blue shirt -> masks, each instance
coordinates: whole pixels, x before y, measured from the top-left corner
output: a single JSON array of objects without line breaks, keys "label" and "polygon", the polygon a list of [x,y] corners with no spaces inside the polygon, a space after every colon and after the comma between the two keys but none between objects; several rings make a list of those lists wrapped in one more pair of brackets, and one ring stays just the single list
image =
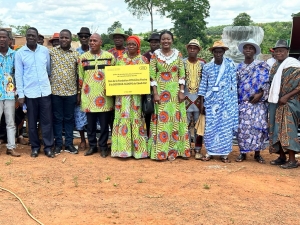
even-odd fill
[{"label": "blue shirt", "polygon": [[25,96],[29,98],[36,98],[44,96],[47,96],[51,94],[51,88],[49,79],[50,71],[50,57],[49,50],[45,47],[37,44],[37,48],[33,51],[28,48],[27,45],[25,45],[17,51],[15,57],[15,74],[17,93],[19,96],[19,98],[24,98]]},{"label": "blue shirt", "polygon": [[9,48],[5,56],[3,56],[0,52],[0,100],[14,100],[15,98],[15,93],[14,74],[14,65],[15,51]]}]

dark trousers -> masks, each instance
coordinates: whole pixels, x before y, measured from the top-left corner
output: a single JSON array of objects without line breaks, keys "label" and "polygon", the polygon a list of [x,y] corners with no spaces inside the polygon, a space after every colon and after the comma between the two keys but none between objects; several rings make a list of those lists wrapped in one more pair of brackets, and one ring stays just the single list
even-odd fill
[{"label": "dark trousers", "polygon": [[152,114],[146,114],[144,115],[145,121],[147,131],[147,135],[149,139],[150,131],[150,126],[151,118]]},{"label": "dark trousers", "polygon": [[31,149],[34,150],[39,150],[40,148],[40,143],[37,129],[37,125],[38,117],[40,120],[40,124],[42,132],[43,139],[44,145],[44,151],[48,151],[52,148],[54,140],[53,133],[52,110],[51,100],[51,96],[50,95],[45,97],[31,98],[26,98],[27,109],[28,121],[28,130],[30,138]]},{"label": "dark trousers", "polygon": [[97,119],[99,120],[101,128],[101,134],[99,139],[98,142],[100,149],[105,148],[107,148],[107,143],[109,135],[109,132],[108,125],[110,121],[111,117],[111,111],[107,111],[109,112],[90,112],[86,113],[87,117],[87,123],[88,121],[87,128],[87,133],[89,144],[91,148],[97,147],[96,130],[97,123]]},{"label": "dark trousers", "polygon": [[62,131],[64,127],[65,135],[65,146],[73,145],[73,131],[75,122],[74,117],[74,112],[77,100],[77,93],[76,95],[68,96],[64,96],[52,95],[52,99],[53,119],[53,129],[55,142],[55,146],[58,147],[62,147],[63,143],[62,136]]}]

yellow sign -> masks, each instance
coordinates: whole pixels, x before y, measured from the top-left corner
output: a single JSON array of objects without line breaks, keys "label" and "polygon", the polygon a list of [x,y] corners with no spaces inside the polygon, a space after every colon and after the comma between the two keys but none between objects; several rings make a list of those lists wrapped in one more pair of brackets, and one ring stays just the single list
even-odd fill
[{"label": "yellow sign", "polygon": [[105,67],[106,96],[121,95],[125,95],[146,94],[150,94],[150,81],[149,64],[141,64],[137,65],[114,66]]}]

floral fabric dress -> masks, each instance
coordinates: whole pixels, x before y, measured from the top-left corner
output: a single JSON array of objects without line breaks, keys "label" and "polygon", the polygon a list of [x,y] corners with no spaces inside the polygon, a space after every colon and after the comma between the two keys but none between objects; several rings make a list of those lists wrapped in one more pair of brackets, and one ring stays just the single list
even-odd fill
[{"label": "floral fabric dress", "polygon": [[[141,95],[124,95],[122,96],[116,96],[115,103],[115,117],[113,127],[112,137],[111,156],[114,157],[121,157],[123,158],[132,156],[136,158],[144,158],[148,157],[148,153],[146,143],[146,132],[145,132],[142,120],[141,101]],[[130,59],[126,53],[122,56],[118,57],[116,65],[120,66],[122,65],[126,65],[149,64],[148,60],[143,56],[139,55],[132,59]]]},{"label": "floral fabric dress", "polygon": [[[267,102],[269,90],[269,67],[267,63],[262,61],[255,60],[250,64],[246,64],[243,62],[239,64],[237,69],[238,87],[239,120],[238,131],[237,136],[239,148],[241,153],[246,153],[252,151],[259,151],[264,150],[267,146],[266,141],[268,141],[268,104]],[[260,93],[258,92],[263,91],[263,95],[259,102],[255,104],[250,103],[250,98],[255,94]]]},{"label": "floral fabric dress", "polygon": [[169,57],[167,57],[162,54],[160,48],[153,53],[150,63],[150,70],[151,86],[157,86],[157,91],[160,98],[160,104],[155,104],[155,111],[152,115],[150,129],[150,135],[148,143],[148,151],[149,149],[151,159],[164,160],[169,156],[177,157],[175,156],[190,157],[190,153],[188,129],[186,115],[185,102],[179,103],[178,98],[179,84],[185,84],[185,71],[181,53],[177,50],[173,48],[173,54]]}]

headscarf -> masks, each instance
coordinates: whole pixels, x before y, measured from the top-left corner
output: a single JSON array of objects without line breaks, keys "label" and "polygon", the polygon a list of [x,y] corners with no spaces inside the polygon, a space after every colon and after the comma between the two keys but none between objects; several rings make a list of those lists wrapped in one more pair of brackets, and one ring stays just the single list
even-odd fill
[{"label": "headscarf", "polygon": [[140,49],[141,43],[139,37],[137,36],[131,35],[133,36],[129,36],[127,39],[127,44],[128,42],[128,41],[133,40],[135,43],[136,41],[137,47],[138,45],[138,49],[137,53],[140,54]]}]

